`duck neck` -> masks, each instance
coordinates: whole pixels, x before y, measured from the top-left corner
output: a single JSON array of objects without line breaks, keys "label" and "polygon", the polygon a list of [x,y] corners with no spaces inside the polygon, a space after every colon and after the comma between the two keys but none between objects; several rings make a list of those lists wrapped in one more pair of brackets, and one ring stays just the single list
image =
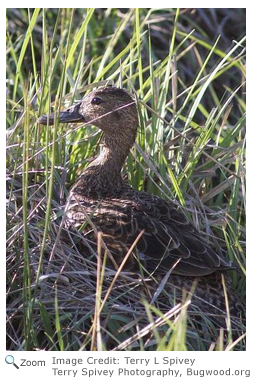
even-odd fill
[{"label": "duck neck", "polygon": [[92,184],[94,184],[94,179],[99,188],[106,190],[108,190],[116,188],[120,188],[124,183],[121,174],[122,167],[129,153],[130,149],[133,145],[135,140],[135,134],[133,137],[127,138],[124,141],[123,137],[115,136],[116,137],[105,135],[103,139],[103,144],[99,155],[88,167],[86,171],[87,175],[89,172]]}]

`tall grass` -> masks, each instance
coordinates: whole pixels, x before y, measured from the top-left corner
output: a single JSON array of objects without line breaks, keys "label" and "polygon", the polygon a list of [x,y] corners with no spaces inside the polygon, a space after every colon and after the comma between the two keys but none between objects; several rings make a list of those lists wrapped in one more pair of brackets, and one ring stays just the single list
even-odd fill
[{"label": "tall grass", "polygon": [[[123,170],[124,175],[134,188],[156,194],[165,199],[175,198],[193,224],[218,248],[239,265],[239,270],[231,273],[233,286],[242,300],[245,296],[245,110],[244,82],[245,76],[244,29],[237,31],[234,42],[230,37],[229,25],[221,24],[225,15],[216,10],[214,20],[224,27],[221,35],[213,36],[211,13],[206,10],[140,9],[119,10],[115,9],[7,9],[7,16],[7,249],[7,348],[17,350],[75,350],[82,349],[171,350],[244,349],[244,334],[239,340],[230,331],[227,338],[220,336],[212,323],[206,317],[204,326],[208,335],[204,336],[187,314],[190,298],[185,296],[182,304],[163,313],[152,299],[153,289],[142,298],[141,290],[144,284],[140,277],[121,272],[117,276],[110,270],[80,256],[75,243],[69,246],[59,240],[65,201],[71,185],[99,149],[101,133],[92,127],[60,125],[57,119],[53,128],[43,127],[36,122],[39,115],[71,105],[95,86],[110,82],[126,88],[137,97],[140,122],[136,144],[129,155]],[[244,21],[243,10],[230,11],[230,18],[240,17]]]}]

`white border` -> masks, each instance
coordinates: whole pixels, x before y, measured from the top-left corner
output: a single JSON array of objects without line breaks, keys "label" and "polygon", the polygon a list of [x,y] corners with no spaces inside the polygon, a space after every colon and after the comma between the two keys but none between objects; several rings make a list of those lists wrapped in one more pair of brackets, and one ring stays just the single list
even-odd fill
[{"label": "white border", "polygon": [[[247,344],[247,352],[223,352],[207,354],[206,352],[176,352],[168,353],[146,352],[124,352],[106,353],[99,352],[95,353],[83,352],[64,352],[60,353],[52,352],[13,352],[17,364],[20,364],[20,358],[26,358],[32,360],[46,360],[47,367],[22,367],[18,370],[3,361],[6,355],[5,346],[5,301],[4,297],[5,285],[5,269],[4,256],[2,256],[1,279],[1,309],[2,307],[0,341],[1,347],[2,375],[10,382],[23,379],[36,378],[37,382],[45,382],[47,378],[62,381],[70,381],[72,378],[58,377],[53,377],[50,362],[53,355],[64,358],[85,358],[91,354],[96,358],[114,356],[122,358],[130,355],[135,358],[150,358],[162,356],[195,359],[199,368],[217,368],[251,369],[255,377],[255,300],[254,296],[256,267],[255,262],[256,255],[255,242],[256,219],[255,198],[255,181],[256,177],[255,164],[256,125],[255,120],[255,69],[256,61],[252,54],[255,49],[255,13],[256,7],[247,1],[243,2],[234,1],[225,3],[227,8],[247,7],[247,27],[249,44],[248,63],[248,90],[247,105],[249,117],[248,132],[249,137],[248,152],[248,203],[247,258],[248,262],[247,297],[247,327],[248,331]],[[185,2],[173,2],[161,1],[157,3],[152,1],[129,1],[129,7],[157,7],[162,8],[172,6],[186,7],[190,8],[210,6],[223,8],[223,1],[205,2],[201,1]],[[2,236],[1,241],[3,248],[2,255],[5,253],[4,249],[5,245],[4,226],[5,209],[3,205],[5,189],[3,185],[0,190]],[[5,34],[5,9],[1,11],[1,47],[3,53],[5,48],[4,38]],[[120,2],[114,1],[107,2],[97,1],[93,5],[99,8],[104,7],[119,7]],[[5,158],[4,149],[0,150],[1,176],[2,183],[5,178]],[[46,1],[41,5],[53,7],[64,7],[70,3],[51,1],[51,5]],[[218,380],[243,382],[246,378],[233,377],[217,378]],[[152,378],[139,377],[127,378],[119,376],[123,380],[148,381]],[[177,381],[183,382],[187,381],[191,382],[198,381],[198,377],[190,378],[184,376]],[[41,4],[34,1],[22,3],[23,7],[34,7]],[[1,140],[1,145],[4,145],[5,139],[4,125],[0,128]],[[89,2],[74,1],[76,7],[90,6]],[[20,7],[20,2],[14,0],[8,5],[12,8]],[[4,71],[3,55],[2,53],[1,66],[2,71],[1,82],[5,78]],[[83,382],[89,378],[83,377],[75,378],[76,382]],[[1,91],[5,96],[5,83],[2,83]],[[90,378],[90,381],[95,382],[103,378]],[[1,104],[1,108],[5,110],[4,100]],[[103,381],[109,381],[110,378],[105,377]],[[216,379],[207,377],[205,381]],[[168,377],[169,381],[174,378]]]}]

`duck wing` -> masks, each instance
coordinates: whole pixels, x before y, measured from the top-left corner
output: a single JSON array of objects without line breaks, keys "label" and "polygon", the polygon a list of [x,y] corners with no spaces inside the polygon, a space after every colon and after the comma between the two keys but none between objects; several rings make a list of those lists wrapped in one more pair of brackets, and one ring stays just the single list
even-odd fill
[{"label": "duck wing", "polygon": [[[163,272],[172,268],[175,263],[179,260],[172,273],[189,276],[207,275],[217,270],[233,269],[232,264],[223,260],[201,237],[199,233],[178,208],[173,203],[165,201],[154,195],[129,189],[120,195],[93,200],[84,196],[74,195],[69,202],[69,208],[66,213],[69,224],[78,227],[86,222],[86,216],[90,218],[97,230],[102,232],[104,242],[113,255],[118,265],[143,229],[144,233],[136,246],[136,257],[130,257],[126,268],[133,270],[138,269],[138,259],[148,271],[156,270]],[[86,236],[88,232],[88,225],[82,233]]]},{"label": "duck wing", "polygon": [[135,200],[137,201],[135,216],[137,220],[139,229],[145,228],[145,234],[142,238],[138,246],[142,253],[146,255],[146,260],[153,266],[160,262],[159,267],[165,269],[169,269],[180,259],[173,272],[180,275],[193,276],[207,275],[217,270],[233,269],[232,263],[225,261],[203,240],[201,235],[187,219],[181,210],[175,204],[165,201],[158,197],[144,192],[136,194]]}]

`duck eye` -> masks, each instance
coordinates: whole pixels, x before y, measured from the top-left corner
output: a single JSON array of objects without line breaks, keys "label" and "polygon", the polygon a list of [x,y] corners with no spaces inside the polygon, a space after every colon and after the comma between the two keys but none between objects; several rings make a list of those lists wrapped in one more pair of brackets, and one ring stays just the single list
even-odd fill
[{"label": "duck eye", "polygon": [[91,100],[91,104],[96,105],[98,105],[102,103],[103,102],[101,98],[97,97],[95,97]]}]

